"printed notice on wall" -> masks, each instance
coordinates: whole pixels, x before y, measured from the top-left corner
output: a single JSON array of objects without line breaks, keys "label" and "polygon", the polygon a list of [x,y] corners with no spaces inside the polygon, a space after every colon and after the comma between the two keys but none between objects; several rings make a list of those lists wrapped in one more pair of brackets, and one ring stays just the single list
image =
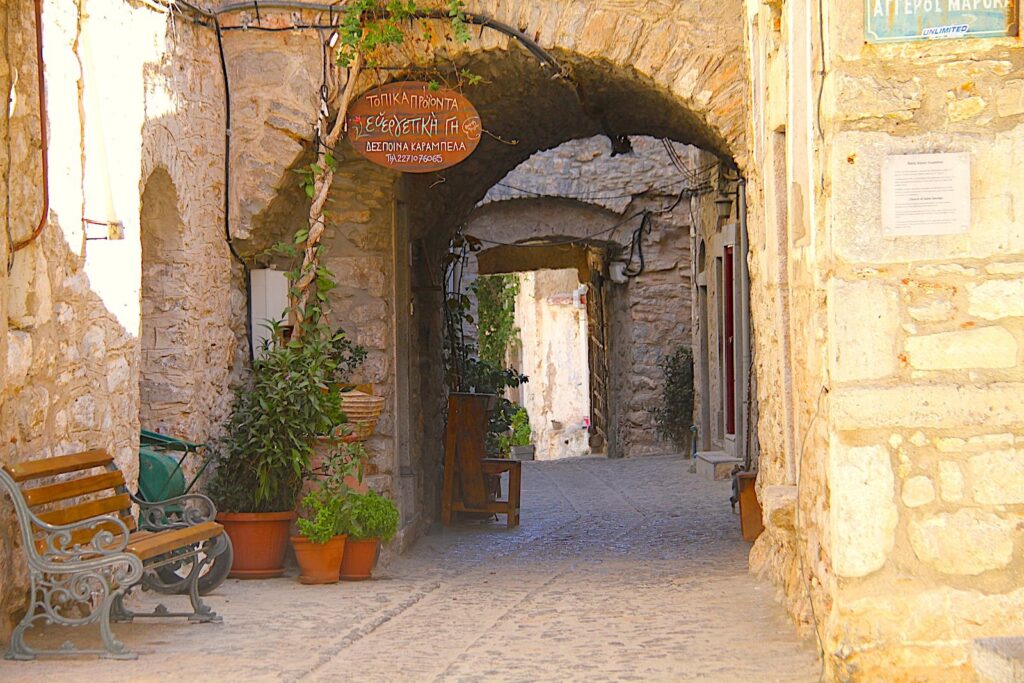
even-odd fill
[{"label": "printed notice on wall", "polygon": [[968,233],[970,225],[970,155],[966,153],[937,153],[888,156],[882,163],[882,211],[883,235],[890,236],[941,235]]}]

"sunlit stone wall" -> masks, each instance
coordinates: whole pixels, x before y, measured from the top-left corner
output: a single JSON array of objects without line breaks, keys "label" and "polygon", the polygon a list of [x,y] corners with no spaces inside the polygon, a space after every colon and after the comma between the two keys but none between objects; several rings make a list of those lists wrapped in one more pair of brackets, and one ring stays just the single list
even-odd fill
[{"label": "sunlit stone wall", "polygon": [[[149,406],[140,406],[140,334],[146,330],[174,338],[166,365],[181,368],[162,380],[182,401],[149,424],[194,439],[205,440],[224,417],[230,401],[228,377],[236,351],[230,288],[231,269],[221,223],[223,107],[213,36],[186,23],[170,24],[166,14],[140,4],[91,2],[86,13],[80,2],[50,0],[43,3],[43,37],[46,81],[50,209],[44,231],[32,244],[14,254],[12,271],[0,270],[0,462],[9,463],[96,448],[109,449],[131,483],[136,479],[139,419]],[[0,87],[12,103],[9,120],[6,104],[0,122],[0,147],[10,152],[10,175],[3,179],[11,199],[9,220],[14,243],[30,236],[43,210],[33,2],[13,0],[0,6],[0,26],[8,45],[0,60]],[[150,311],[141,302],[140,204],[147,180],[157,167],[178,194],[162,211],[178,213],[182,249],[168,259],[198,295],[189,304],[165,298],[162,312],[180,319],[181,326],[165,325],[157,332],[142,322]],[[0,636],[5,637],[26,603],[27,575],[9,503],[0,504]],[[123,239],[108,239],[107,222],[123,224]],[[0,231],[5,265],[11,249],[10,240]]]}]

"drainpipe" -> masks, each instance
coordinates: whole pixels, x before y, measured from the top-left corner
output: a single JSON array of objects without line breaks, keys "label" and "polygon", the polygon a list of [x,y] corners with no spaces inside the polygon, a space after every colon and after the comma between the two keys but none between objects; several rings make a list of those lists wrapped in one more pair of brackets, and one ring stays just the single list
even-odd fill
[{"label": "drainpipe", "polygon": [[34,5],[35,31],[37,54],[37,70],[39,113],[40,124],[42,192],[42,212],[37,226],[29,237],[13,244],[12,254],[30,245],[42,232],[47,222],[49,211],[48,170],[48,155],[47,116],[45,92],[45,75],[43,57],[42,32],[42,0],[35,0]]},{"label": "drainpipe", "polygon": [[751,339],[750,285],[748,256],[749,246],[747,224],[746,179],[741,178],[737,187],[739,221],[740,273],[740,353],[741,387],[743,399],[743,442],[741,450],[744,460],[745,470],[750,471],[752,466],[751,432],[754,428],[750,420],[754,398],[751,394],[751,374],[749,370],[752,356]]}]

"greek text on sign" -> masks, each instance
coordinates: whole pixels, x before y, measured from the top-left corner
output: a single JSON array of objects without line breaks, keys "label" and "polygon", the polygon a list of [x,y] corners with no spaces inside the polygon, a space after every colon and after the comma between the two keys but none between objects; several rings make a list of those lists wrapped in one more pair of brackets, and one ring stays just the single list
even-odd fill
[{"label": "greek text on sign", "polygon": [[461,93],[446,89],[431,90],[430,85],[422,82],[398,82],[385,85],[367,93],[350,107],[346,121],[348,140],[360,155],[379,165],[404,172],[423,173],[441,170],[461,162],[473,152],[479,143],[482,132],[481,120],[474,107]]},{"label": "greek text on sign", "polygon": [[939,153],[886,156],[882,168],[882,231],[885,236],[946,235],[968,233],[971,216],[970,159],[969,153]]},{"label": "greek text on sign", "polygon": [[865,36],[868,42],[875,43],[903,41],[1014,36],[1018,30],[1018,0],[865,0]]}]

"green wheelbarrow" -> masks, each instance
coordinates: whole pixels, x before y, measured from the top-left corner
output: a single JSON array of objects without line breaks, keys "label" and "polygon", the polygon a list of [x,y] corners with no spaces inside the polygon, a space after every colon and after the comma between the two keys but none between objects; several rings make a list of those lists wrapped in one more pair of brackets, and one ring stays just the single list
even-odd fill
[{"label": "green wheelbarrow", "polygon": [[[209,459],[205,458],[192,480],[186,483],[183,465],[187,458],[193,455],[201,457],[200,452],[205,450],[205,446],[147,430],[141,430],[139,456],[139,484],[138,497],[149,502],[164,501],[188,495],[209,464]],[[143,582],[146,587],[164,594],[185,594],[188,590],[188,578],[195,559],[190,558],[178,563],[169,563],[156,569],[145,577]],[[211,562],[197,583],[200,595],[205,595],[216,589],[227,577],[233,561],[233,550],[229,542],[228,548]],[[184,507],[170,505],[166,507],[167,515],[156,521],[160,529],[190,525],[206,519],[191,519]],[[154,521],[140,518],[138,527],[144,530],[152,526]]]}]

